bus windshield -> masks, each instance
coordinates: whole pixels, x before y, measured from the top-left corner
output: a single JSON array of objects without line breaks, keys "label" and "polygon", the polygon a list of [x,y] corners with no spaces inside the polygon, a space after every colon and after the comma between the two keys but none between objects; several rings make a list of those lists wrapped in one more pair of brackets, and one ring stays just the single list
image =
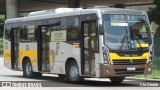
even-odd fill
[{"label": "bus windshield", "polygon": [[148,26],[147,21],[145,17],[146,16],[134,15],[103,15],[103,19],[104,35],[104,40],[105,44],[109,49],[113,50],[117,50],[121,48],[124,50],[125,49],[130,49],[147,48],[149,45],[149,24]]}]

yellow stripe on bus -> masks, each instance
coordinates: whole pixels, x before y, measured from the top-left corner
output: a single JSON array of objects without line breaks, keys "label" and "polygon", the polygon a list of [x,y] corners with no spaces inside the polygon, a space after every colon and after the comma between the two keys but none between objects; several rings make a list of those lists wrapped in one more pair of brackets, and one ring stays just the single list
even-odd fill
[{"label": "yellow stripe on bus", "polygon": [[150,45],[146,44],[136,44],[136,47],[142,47],[140,46],[144,47],[148,47]]},{"label": "yellow stripe on bus", "polygon": [[[37,65],[38,64],[37,61],[38,63],[37,57],[38,59],[37,54],[37,50],[24,50],[20,49],[19,52],[19,61],[21,65],[22,63],[23,58],[27,56],[28,57],[29,57],[32,64],[33,65]],[[4,50],[4,58],[5,62],[11,62],[11,50]],[[53,57],[52,55],[49,56],[50,58],[49,62],[50,60],[50,67],[52,65],[52,61]]]},{"label": "yellow stripe on bus", "polygon": [[112,62],[113,58],[115,60],[122,60],[135,59],[147,59],[147,63],[148,61],[149,53],[145,53],[141,56],[119,56],[118,54],[114,53],[110,53],[110,58],[111,64],[113,64],[113,60]]},{"label": "yellow stripe on bus", "polygon": [[5,51],[4,49],[4,58],[5,62],[12,62],[10,61],[11,59],[11,50],[6,49]]},{"label": "yellow stripe on bus", "polygon": [[37,64],[37,50],[24,50],[20,49],[19,52],[20,65],[21,63],[22,65],[22,61],[25,56],[29,57],[31,62],[33,65]]}]

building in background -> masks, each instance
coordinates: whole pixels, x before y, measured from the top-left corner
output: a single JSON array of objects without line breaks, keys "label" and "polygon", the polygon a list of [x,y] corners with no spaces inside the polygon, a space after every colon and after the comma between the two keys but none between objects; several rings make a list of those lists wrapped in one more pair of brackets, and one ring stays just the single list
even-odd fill
[{"label": "building in background", "polygon": [[[80,7],[84,7],[101,6],[105,6],[121,8],[132,9],[141,10],[145,10],[145,11],[149,10],[149,7],[154,7],[153,2],[153,0],[0,0],[0,14],[2,14],[6,15],[7,20],[9,18],[22,17],[28,15],[28,13],[35,11],[51,9],[63,7],[69,7],[73,8]],[[155,32],[156,28],[154,23],[151,25],[154,25],[152,30]]]},{"label": "building in background", "polygon": [[6,14],[7,19],[8,18],[12,18],[21,16],[26,15],[28,15],[24,13],[28,13],[34,11],[49,9],[52,9],[62,7],[83,7],[100,6],[108,6],[121,8],[125,8],[141,10],[148,10],[149,7],[153,7],[153,0],[0,0],[0,14]]}]

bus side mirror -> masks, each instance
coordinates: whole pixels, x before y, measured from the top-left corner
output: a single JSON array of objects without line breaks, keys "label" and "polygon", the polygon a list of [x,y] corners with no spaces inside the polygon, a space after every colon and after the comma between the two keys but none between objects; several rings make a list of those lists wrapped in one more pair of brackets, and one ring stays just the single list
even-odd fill
[{"label": "bus side mirror", "polygon": [[104,30],[102,25],[99,25],[99,33],[100,35],[104,35]]}]

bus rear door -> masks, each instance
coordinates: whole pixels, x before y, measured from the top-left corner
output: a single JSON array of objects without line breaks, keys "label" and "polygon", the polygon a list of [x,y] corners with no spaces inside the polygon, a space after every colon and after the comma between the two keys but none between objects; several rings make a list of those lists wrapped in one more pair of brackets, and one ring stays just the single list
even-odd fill
[{"label": "bus rear door", "polygon": [[19,67],[19,46],[20,32],[20,28],[19,27],[17,28],[12,28],[11,31],[11,54],[12,52],[11,57],[11,65],[12,69],[18,69]]}]

